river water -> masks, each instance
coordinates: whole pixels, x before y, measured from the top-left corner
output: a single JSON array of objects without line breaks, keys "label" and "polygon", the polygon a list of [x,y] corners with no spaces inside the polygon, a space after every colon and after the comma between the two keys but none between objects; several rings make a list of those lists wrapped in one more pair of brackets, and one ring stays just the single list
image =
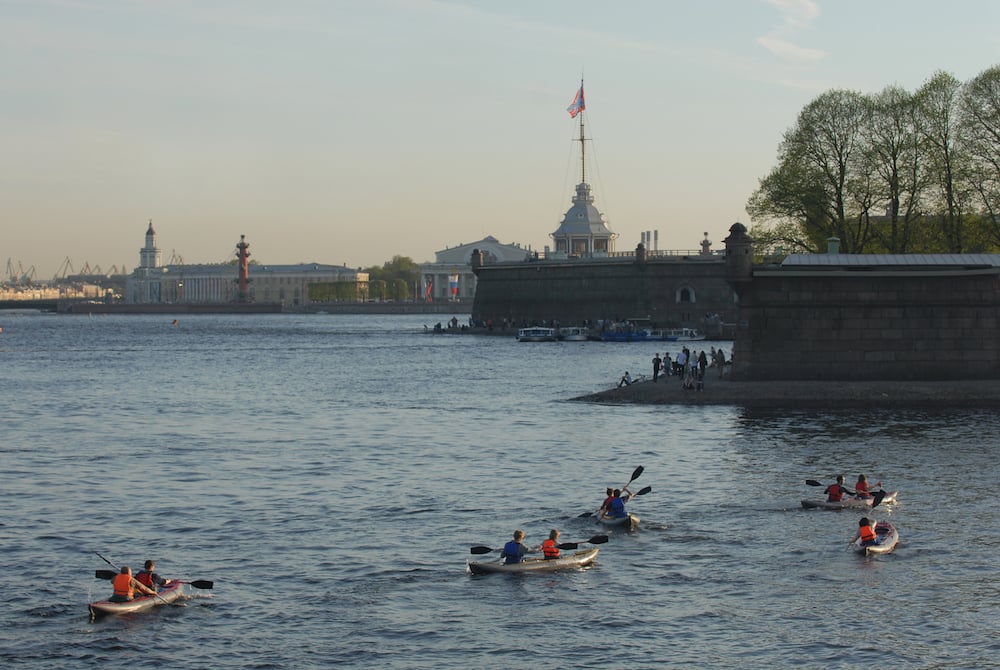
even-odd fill
[{"label": "river water", "polygon": [[[62,668],[498,668],[829,667],[997,668],[1000,626],[997,415],[991,411],[750,412],[734,407],[603,406],[566,400],[612,386],[625,369],[646,375],[659,344],[520,343],[511,338],[422,334],[432,316],[179,316],[78,316],[2,313],[0,340],[0,585],[8,603],[0,617],[0,666]],[[517,527],[536,545],[556,526],[568,542],[603,532],[581,514],[597,506],[607,486],[622,486],[640,463],[646,469],[633,487],[653,486],[630,506],[644,521],[636,533],[613,532],[592,569],[555,574],[471,576],[466,567],[470,545],[500,546]],[[803,481],[861,473],[900,491],[900,505],[876,514],[895,523],[902,539],[895,553],[866,559],[846,550],[860,514],[801,509],[800,499],[820,495]],[[86,603],[111,594],[93,571],[110,568],[94,553],[135,566],[151,556],[164,576],[215,581],[214,590],[189,589],[190,599],[143,614],[90,620]]]}]

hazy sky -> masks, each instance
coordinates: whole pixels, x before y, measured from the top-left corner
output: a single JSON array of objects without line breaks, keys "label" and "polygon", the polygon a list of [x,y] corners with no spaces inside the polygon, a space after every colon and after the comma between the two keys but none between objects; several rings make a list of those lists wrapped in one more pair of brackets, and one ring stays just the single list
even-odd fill
[{"label": "hazy sky", "polygon": [[175,253],[188,263],[229,261],[244,233],[254,260],[272,263],[316,262],[368,267],[402,254],[420,262],[433,260],[435,251],[489,236],[543,250],[568,207],[579,173],[578,127],[565,110],[585,77],[589,180],[621,250],[633,250],[644,230],[659,230],[659,249],[695,249],[706,230],[717,249],[734,220],[749,224],[744,204],[773,165],[781,138],[806,103],[831,87],[873,92],[893,83],[913,91],[940,69],[966,81],[1000,62],[1000,1],[980,0],[374,0],[0,0],[0,262],[34,266],[39,279],[51,278],[68,256],[74,267],[136,267],[148,219],[152,219],[165,262]]}]

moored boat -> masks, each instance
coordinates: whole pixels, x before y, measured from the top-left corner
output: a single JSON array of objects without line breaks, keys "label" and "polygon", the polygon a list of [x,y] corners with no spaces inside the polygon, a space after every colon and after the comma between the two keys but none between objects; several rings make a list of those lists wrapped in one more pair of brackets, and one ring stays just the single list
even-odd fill
[{"label": "moored boat", "polygon": [[160,589],[156,595],[137,597],[130,601],[118,602],[107,600],[96,601],[89,604],[91,616],[97,616],[107,614],[125,614],[144,611],[160,605],[171,604],[183,595],[183,582],[173,581]]},{"label": "moored boat", "polygon": [[470,561],[467,566],[471,572],[478,575],[496,573],[551,572],[585,567],[591,565],[596,559],[600,549],[595,547],[563,555],[556,559],[534,558],[527,558],[518,563],[508,564],[498,561]]},{"label": "moored boat", "polygon": [[[813,508],[831,510],[854,509],[867,509],[873,506],[874,497],[845,497],[841,501],[835,502],[831,502],[824,499],[818,500],[801,500],[801,504],[803,508],[809,509]],[[894,491],[885,494],[880,504],[892,504],[896,502],[896,497],[899,491]]]},{"label": "moored boat", "polygon": [[545,327],[529,327],[519,329],[516,339],[521,342],[550,342],[556,340],[556,329]]},{"label": "moored boat", "polygon": [[587,341],[590,337],[589,328],[581,326],[560,327],[557,332],[557,338],[562,341]]},{"label": "moored boat", "polygon": [[852,546],[855,551],[864,555],[875,554],[884,554],[893,551],[899,540],[899,536],[898,532],[892,524],[886,521],[878,521],[875,527],[876,537],[875,543],[867,544],[862,543],[860,539],[855,540]]}]

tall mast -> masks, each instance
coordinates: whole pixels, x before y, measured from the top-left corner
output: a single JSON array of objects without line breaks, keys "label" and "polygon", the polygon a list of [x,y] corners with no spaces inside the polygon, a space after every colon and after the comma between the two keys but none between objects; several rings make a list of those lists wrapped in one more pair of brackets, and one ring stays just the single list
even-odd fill
[{"label": "tall mast", "polygon": [[[586,183],[586,168],[585,147],[584,114],[585,106],[579,110],[579,125],[580,131],[579,140],[581,147],[581,183]],[[584,79],[581,77],[580,91],[582,97],[584,88]]]}]

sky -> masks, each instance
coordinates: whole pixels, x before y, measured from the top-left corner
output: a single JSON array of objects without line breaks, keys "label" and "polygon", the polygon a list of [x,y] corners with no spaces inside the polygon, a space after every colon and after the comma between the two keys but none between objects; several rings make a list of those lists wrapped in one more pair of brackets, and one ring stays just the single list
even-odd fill
[{"label": "sky", "polygon": [[491,237],[543,251],[568,208],[580,173],[579,125],[566,111],[584,79],[587,180],[621,251],[634,250],[644,231],[657,231],[659,249],[697,249],[706,232],[717,249],[735,220],[752,225],[745,208],[749,196],[775,165],[780,141],[806,104],[825,91],[844,88],[870,94],[895,84],[913,92],[940,70],[966,81],[1000,62],[1000,4],[993,0],[522,0],[0,0],[0,262],[49,280],[70,268],[136,268],[150,219],[165,262],[210,263],[231,261],[241,234],[250,245],[251,259],[263,263],[313,262],[360,267],[380,265],[397,255],[433,262],[435,251]]}]

